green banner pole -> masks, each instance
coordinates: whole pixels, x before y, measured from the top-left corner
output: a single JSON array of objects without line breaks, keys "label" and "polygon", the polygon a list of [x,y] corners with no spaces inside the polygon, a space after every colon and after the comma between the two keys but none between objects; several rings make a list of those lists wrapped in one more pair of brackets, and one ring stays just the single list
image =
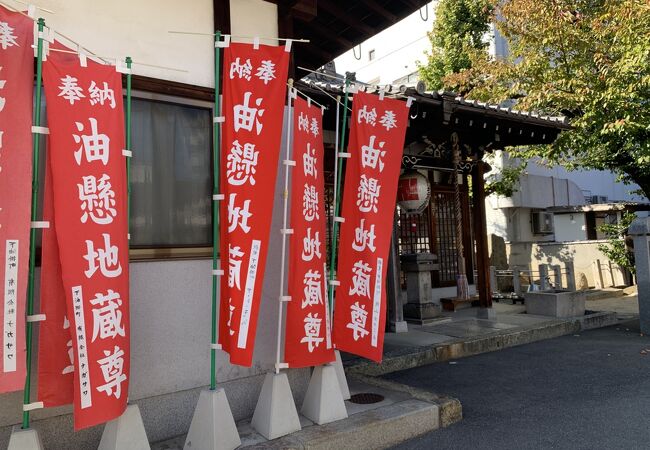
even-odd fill
[{"label": "green banner pole", "polygon": [[[212,282],[212,297],[211,352],[211,361],[210,390],[216,390],[216,351],[215,347],[217,343],[217,276],[215,271],[218,270],[219,223],[219,204],[216,196],[219,194],[220,146],[220,128],[219,123],[214,120],[213,123],[213,199],[212,204],[213,208],[212,221],[213,250],[212,254],[213,260],[212,267],[213,271]],[[215,118],[220,116],[220,104],[219,100],[220,84],[220,48],[216,45],[221,39],[221,31],[215,32],[215,54],[214,77],[215,84],[214,105],[214,110]]]},{"label": "green banner pole", "polygon": [[[41,99],[43,40],[42,35],[45,24],[45,20],[39,17],[38,22],[37,64],[36,69],[35,104],[33,114],[33,125],[37,127],[41,125]],[[31,221],[37,222],[39,183],[40,134],[32,132],[33,141],[32,170],[32,188]],[[26,315],[33,315],[34,303],[34,283],[36,240],[36,229],[32,227],[30,231],[30,247]],[[28,321],[26,325],[26,375],[24,392],[23,405],[29,404],[31,395],[31,367],[33,323]],[[30,411],[23,411],[22,429],[28,429],[30,425]]]},{"label": "green banner pole", "polygon": [[[126,94],[125,117],[125,140],[126,150],[131,151],[132,153],[131,142],[131,111],[132,89],[132,76],[131,72],[132,64],[132,58],[127,56],[125,60],[127,68],[126,81]],[[127,194],[127,235],[129,239],[129,249],[130,245],[131,196],[130,172],[131,156],[126,156],[126,172]]]},{"label": "green banner pole", "polygon": [[[334,219],[339,216],[341,196],[341,182],[342,178],[343,158],[337,156],[336,160],[338,177],[336,181],[332,233],[331,251],[330,258],[330,280],[328,293],[330,313],[333,318],[334,310],[334,287],[331,282],[336,279],[336,259],[338,243],[338,226],[339,222]],[[350,83],[346,76],[344,92],[344,101],[342,127],[340,131],[340,137],[339,152],[345,152],[345,137],[347,125],[348,105],[348,91]]]}]

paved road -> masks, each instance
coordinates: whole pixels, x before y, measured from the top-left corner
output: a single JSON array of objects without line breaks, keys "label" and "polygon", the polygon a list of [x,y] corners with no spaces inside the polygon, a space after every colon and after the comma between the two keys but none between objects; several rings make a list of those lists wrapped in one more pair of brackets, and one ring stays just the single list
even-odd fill
[{"label": "paved road", "polygon": [[[463,406],[463,422],[412,440],[396,448],[405,449],[650,449],[650,338],[639,336],[638,321],[540,342],[458,360],[455,364],[441,363],[386,375],[388,379],[435,392],[448,394],[459,399]],[[647,348],[648,355],[641,354]]]}]

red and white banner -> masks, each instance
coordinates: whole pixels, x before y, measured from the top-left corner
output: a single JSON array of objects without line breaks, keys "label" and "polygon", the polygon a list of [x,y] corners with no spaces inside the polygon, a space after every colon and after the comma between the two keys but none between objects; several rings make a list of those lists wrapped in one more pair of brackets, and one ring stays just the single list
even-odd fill
[{"label": "red and white banner", "polygon": [[395,209],[397,187],[400,170],[409,109],[406,102],[359,92],[354,97],[350,138],[348,150],[351,155],[346,165],[342,215],[345,221],[341,225],[337,273],[337,278],[340,283],[335,292],[334,323],[333,338],[337,349],[362,356],[380,362],[382,358],[385,325],[386,303],[385,281]]},{"label": "red and white banner", "polygon": [[31,132],[33,104],[33,21],[29,18],[0,6],[0,283],[2,290],[0,297],[0,330],[2,334],[0,354],[0,393],[23,389],[25,381],[26,353],[25,331],[26,297],[29,263],[32,162],[32,136]]},{"label": "red and white banner", "polygon": [[332,362],[335,358],[331,337],[331,331],[327,289],[326,265],[327,261],[326,238],[326,217],[324,193],[324,155],[322,129],[322,109],[311,104],[297,97],[294,102],[293,137],[293,158],[296,163],[291,175],[291,226],[293,233],[290,240],[288,293],[291,298],[287,308],[285,339],[285,361],[292,367],[307,367]]},{"label": "red and white banner", "polygon": [[230,354],[230,363],[251,367],[273,208],[275,187],[282,130],[289,56],[284,46],[280,47],[261,45],[256,49],[250,44],[232,43],[224,50],[223,85],[223,110],[225,118],[221,144],[221,193],[225,196],[220,209],[220,252],[226,276],[221,277],[219,338],[223,349]]},{"label": "red and white banner", "polygon": [[[50,136],[48,149],[55,225],[63,287],[65,293],[74,360],[74,413],[75,429],[90,427],[121,416],[126,407],[130,375],[129,316],[129,279],[127,193],[124,148],[124,122],[121,75],[114,67],[87,60],[84,68],[78,56],[51,51],[44,65],[43,75],[48,112]],[[55,365],[68,358],[68,350],[59,348],[48,350],[41,348],[41,358],[55,358]],[[42,270],[56,270],[56,261],[49,260],[55,252],[46,252]],[[48,326],[64,329],[59,310],[57,319],[43,322]],[[42,299],[48,302],[48,296],[43,294]]]},{"label": "red and white banner", "polygon": [[39,326],[38,357],[38,400],[43,402],[45,407],[52,407],[70,404],[74,402],[74,362],[73,339],[70,328],[71,324],[68,318],[66,308],[66,299],[62,276],[54,217],[54,202],[52,190],[52,176],[49,158],[49,152],[45,167],[45,179],[43,211],[43,221],[49,222],[50,226],[42,231],[42,239],[40,292],[42,292],[40,304],[40,312],[46,316],[46,320],[41,322]]}]

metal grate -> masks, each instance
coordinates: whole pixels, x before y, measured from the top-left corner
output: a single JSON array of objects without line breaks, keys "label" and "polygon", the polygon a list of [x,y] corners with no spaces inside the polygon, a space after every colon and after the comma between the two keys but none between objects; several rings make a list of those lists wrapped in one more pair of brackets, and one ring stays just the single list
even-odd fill
[{"label": "metal grate", "polygon": [[384,396],[379,394],[371,393],[358,393],[360,394],[355,394],[350,397],[350,402],[357,404],[371,404],[378,403],[384,400]]}]

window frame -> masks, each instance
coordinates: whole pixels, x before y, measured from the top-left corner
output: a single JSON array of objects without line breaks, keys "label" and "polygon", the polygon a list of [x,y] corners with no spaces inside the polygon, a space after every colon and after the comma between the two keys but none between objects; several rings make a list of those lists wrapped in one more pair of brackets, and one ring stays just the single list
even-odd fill
[{"label": "window frame", "polygon": [[[213,247],[200,245],[196,246],[155,246],[149,247],[129,248],[129,252],[130,260],[134,262],[141,261],[148,261],[201,259],[211,259]],[[133,99],[147,100],[174,105],[196,107],[203,108],[209,110],[212,118],[215,115],[213,102],[196,98],[191,98],[174,95],[164,94],[147,90],[133,89],[131,93]],[[210,147],[210,186],[214,181],[214,172],[213,149]],[[214,128],[209,127],[211,140],[214,141]],[[132,148],[131,151],[137,155],[137,148]],[[210,211],[209,220],[212,221],[212,211]],[[219,245],[218,236],[217,238],[217,246]]]}]

